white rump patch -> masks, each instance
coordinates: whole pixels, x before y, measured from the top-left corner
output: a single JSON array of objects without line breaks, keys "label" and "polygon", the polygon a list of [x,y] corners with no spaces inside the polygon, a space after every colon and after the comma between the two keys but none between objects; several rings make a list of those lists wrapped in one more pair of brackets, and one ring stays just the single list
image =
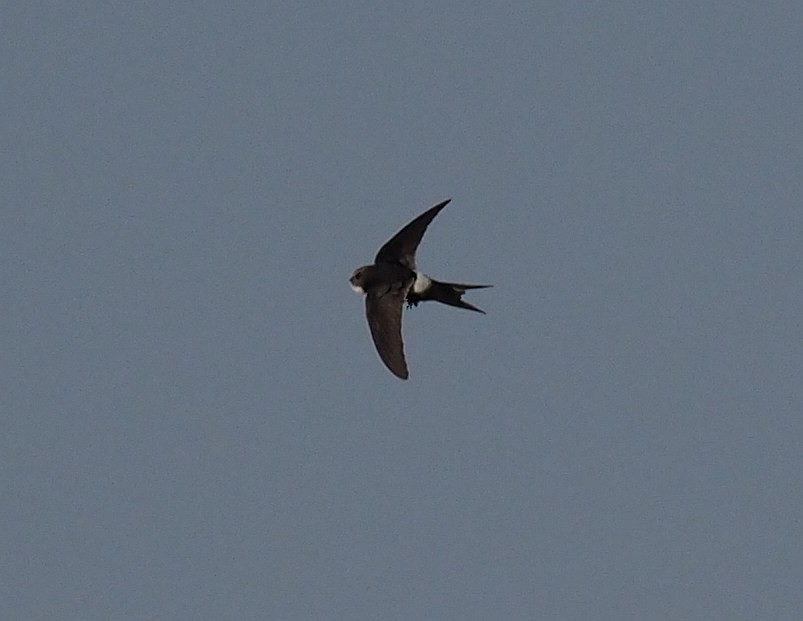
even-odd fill
[{"label": "white rump patch", "polygon": [[429,277],[422,273],[416,273],[416,279],[413,286],[413,292],[417,294],[423,293],[425,291],[430,287],[432,282]]}]

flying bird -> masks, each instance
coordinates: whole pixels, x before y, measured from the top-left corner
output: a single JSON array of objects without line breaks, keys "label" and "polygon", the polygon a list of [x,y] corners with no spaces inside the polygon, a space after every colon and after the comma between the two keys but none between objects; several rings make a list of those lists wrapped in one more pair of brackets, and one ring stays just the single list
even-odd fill
[{"label": "flying bird", "polygon": [[358,293],[366,295],[366,314],[372,338],[382,361],[393,374],[402,379],[407,379],[409,374],[404,354],[401,326],[402,312],[405,301],[408,309],[424,301],[434,300],[452,306],[485,314],[482,310],[462,300],[463,294],[470,289],[488,288],[492,285],[475,285],[440,282],[416,270],[415,253],[429,224],[452,199],[445,199],[410,222],[381,247],[372,264],[356,268],[350,279],[352,289]]}]

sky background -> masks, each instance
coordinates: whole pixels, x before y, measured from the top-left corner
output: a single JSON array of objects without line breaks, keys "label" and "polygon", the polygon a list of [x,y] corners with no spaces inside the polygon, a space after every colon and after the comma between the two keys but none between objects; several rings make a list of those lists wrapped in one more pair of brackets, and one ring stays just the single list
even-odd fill
[{"label": "sky background", "polygon": [[[803,5],[798,1],[670,2],[274,2],[17,2],[5,7],[0,25],[0,244],[2,307],[0,362],[0,619],[16,620],[595,619],[766,620],[803,618]],[[418,253],[419,268],[440,279],[494,284],[468,296],[487,316],[429,303],[404,313],[409,380],[400,382],[382,366],[370,340],[361,299],[350,290],[347,277],[405,223],[446,196],[454,200],[430,226]]]}]

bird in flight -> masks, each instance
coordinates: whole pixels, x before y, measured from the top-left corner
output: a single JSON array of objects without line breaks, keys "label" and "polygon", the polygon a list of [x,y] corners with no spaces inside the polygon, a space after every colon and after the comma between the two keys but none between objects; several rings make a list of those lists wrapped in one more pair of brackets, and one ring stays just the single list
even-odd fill
[{"label": "bird in flight", "polygon": [[470,289],[488,288],[492,285],[475,285],[440,282],[416,270],[415,253],[429,224],[452,199],[447,199],[434,206],[410,222],[381,247],[372,264],[356,268],[350,279],[352,289],[358,293],[366,295],[366,314],[372,338],[382,361],[393,374],[402,379],[407,379],[409,374],[404,354],[401,327],[402,310],[406,301],[407,309],[424,301],[434,300],[449,305],[485,314],[482,310],[462,300],[463,294]]}]

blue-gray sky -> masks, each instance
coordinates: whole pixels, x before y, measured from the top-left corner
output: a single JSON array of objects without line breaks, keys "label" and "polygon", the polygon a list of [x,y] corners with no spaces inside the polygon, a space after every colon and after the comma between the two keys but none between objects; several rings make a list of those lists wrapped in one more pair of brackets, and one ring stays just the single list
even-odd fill
[{"label": "blue-gray sky", "polygon": [[[803,9],[799,2],[560,2],[240,3],[24,2],[3,10],[0,252],[3,268],[0,618],[33,620],[408,619],[799,619],[803,617],[803,266]],[[454,199],[429,228],[418,255],[420,268],[441,279],[495,284],[468,298],[489,313],[483,316],[429,303],[404,314],[410,381],[398,381],[380,364],[347,277],[405,222],[446,196]]]}]

